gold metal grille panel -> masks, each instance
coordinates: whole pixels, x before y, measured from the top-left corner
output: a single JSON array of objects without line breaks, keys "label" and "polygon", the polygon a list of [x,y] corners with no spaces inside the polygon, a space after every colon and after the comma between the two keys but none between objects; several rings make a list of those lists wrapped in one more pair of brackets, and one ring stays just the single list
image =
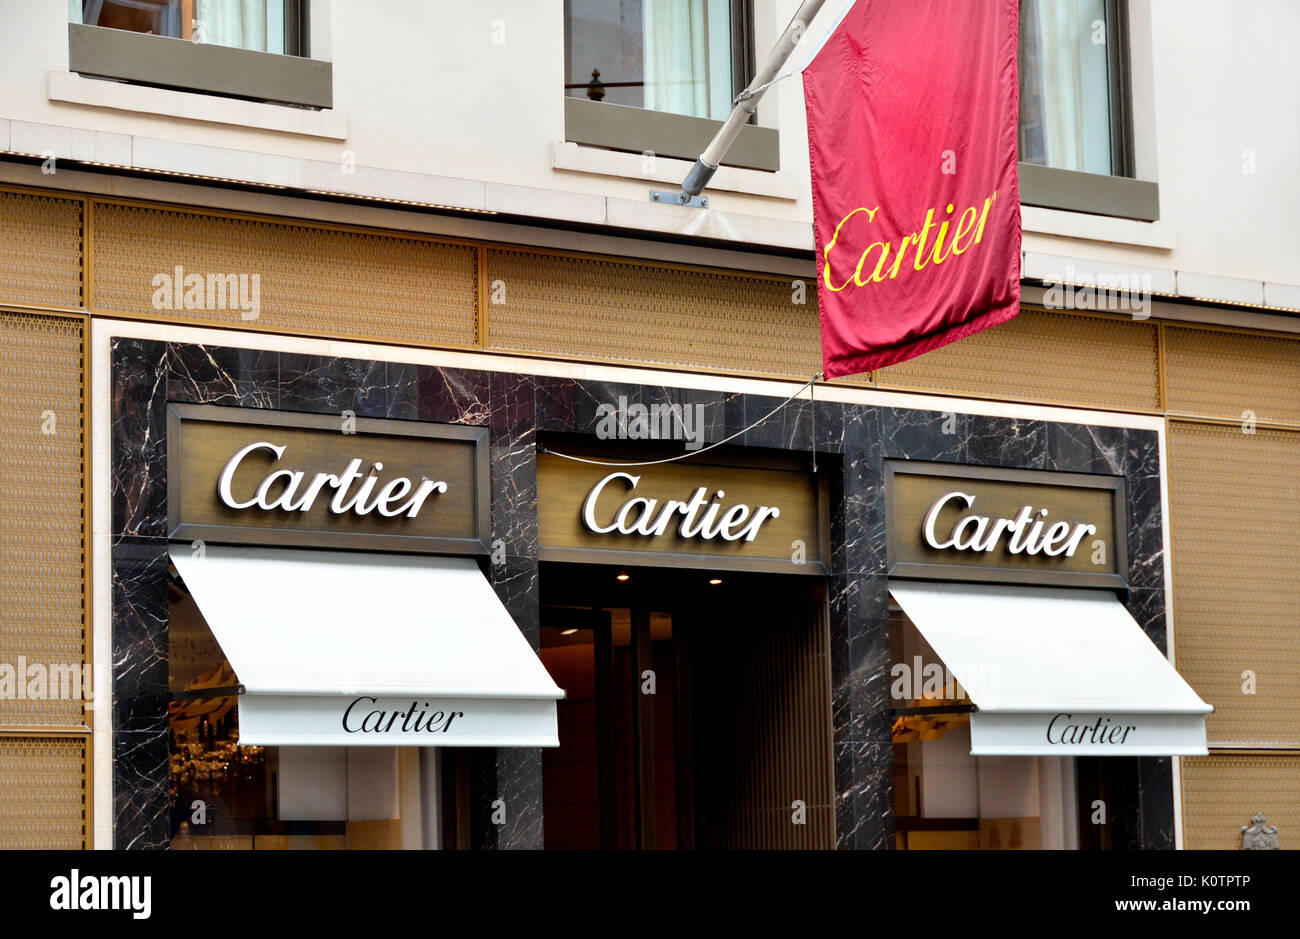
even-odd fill
[{"label": "gold metal grille panel", "polygon": [[[0,459],[0,475],[8,482],[0,492],[0,667],[25,665],[33,681],[53,665],[80,668],[86,657],[83,521],[84,449],[82,386],[82,323],[79,318],[0,312]],[[0,725],[83,725],[85,714],[82,699],[0,699]],[[44,695],[53,693],[47,681]],[[32,690],[42,693],[39,681]]]},{"label": "gold metal grille panel", "polygon": [[[828,634],[824,606],[817,604],[792,605],[745,610],[746,629],[712,643],[706,651],[694,644],[691,653],[703,652],[693,665],[696,693],[707,717],[713,762],[695,767],[697,789],[711,790],[711,805],[702,808],[710,814],[713,844],[723,849],[830,849],[835,845],[834,786],[832,775]],[[796,823],[794,802],[803,802],[803,821]],[[709,687],[702,693],[701,680]]]},{"label": "gold metal grille panel", "polygon": [[1044,312],[1026,308],[1013,320],[878,372],[877,380],[881,387],[938,392],[974,397],[989,397],[1015,401],[1035,401],[1117,409],[1156,410],[1159,406],[1157,331],[1155,325],[1125,320]]},{"label": "gold metal grille panel", "polygon": [[[415,238],[111,203],[94,204],[92,305],[95,311],[336,338],[426,346],[474,346],[477,340],[478,248]],[[252,277],[257,274],[260,293],[256,318],[215,291],[202,294],[208,308],[168,309],[164,281],[153,282],[157,274],[174,278],[178,265],[184,275],[221,275],[246,275],[243,307],[252,307]]]},{"label": "gold metal grille panel", "polygon": [[0,737],[0,849],[83,849],[86,841],[86,762],[89,743],[86,738],[53,736]]},{"label": "gold metal grille panel", "polygon": [[0,191],[0,303],[26,304],[76,308],[82,306],[82,256],[83,204],[81,200]]},{"label": "gold metal grille panel", "polygon": [[1165,373],[1167,402],[1170,411],[1243,420],[1253,411],[1255,421],[1300,421],[1300,342],[1287,338],[1206,330],[1165,327]]},{"label": "gold metal grille panel", "polygon": [[[1169,424],[1169,475],[1178,670],[1199,694],[1217,710],[1206,719],[1209,744],[1300,747],[1300,631],[1295,612],[1300,608],[1300,579],[1296,567],[1300,549],[1300,433],[1262,430],[1246,435],[1238,425],[1214,425],[1175,421]],[[1255,694],[1242,693],[1247,669],[1255,674]]]},{"label": "gold metal grille panel", "polygon": [[1300,847],[1300,755],[1267,756],[1225,754],[1185,758],[1181,762],[1184,824],[1184,847],[1188,849],[1241,849],[1240,829],[1258,812],[1266,816],[1268,826],[1277,826],[1280,846],[1284,849]]},{"label": "gold metal grille panel", "polygon": [[486,259],[488,347],[494,350],[780,376],[808,378],[822,368],[815,284],[805,281],[800,305],[792,279],[767,278],[628,263],[620,260],[489,249]]}]

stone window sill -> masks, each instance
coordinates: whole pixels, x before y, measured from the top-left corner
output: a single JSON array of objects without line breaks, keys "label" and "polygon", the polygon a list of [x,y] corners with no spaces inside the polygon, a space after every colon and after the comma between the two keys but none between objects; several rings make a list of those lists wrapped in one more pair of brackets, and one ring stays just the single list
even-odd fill
[{"label": "stone window sill", "polygon": [[[565,141],[554,141],[552,166],[555,170],[640,180],[660,184],[667,188],[678,189],[694,162],[655,155],[651,160],[639,154],[588,147]],[[725,191],[796,202],[798,196],[798,183],[789,172],[782,171],[770,172],[737,168],[723,165],[709,183],[708,191]]]},{"label": "stone window sill", "polygon": [[332,109],[316,110],[88,78],[70,72],[50,71],[47,76],[47,99],[55,102],[266,130],[326,139],[343,140],[348,136],[347,114]]}]

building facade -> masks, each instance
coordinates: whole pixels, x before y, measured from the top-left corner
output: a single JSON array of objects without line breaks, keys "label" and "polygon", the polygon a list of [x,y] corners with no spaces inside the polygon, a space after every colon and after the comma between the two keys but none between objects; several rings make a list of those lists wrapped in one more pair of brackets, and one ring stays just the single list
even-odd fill
[{"label": "building facade", "polygon": [[[1010,323],[885,370],[806,388],[820,361],[806,138],[798,80],[777,82],[714,180],[704,210],[653,198],[675,188],[798,5],[790,2],[501,3],[497,8],[339,1],[0,4],[6,20],[0,143],[0,314],[7,571],[0,620],[0,838],[5,847],[925,847],[1236,848],[1256,812],[1287,837],[1300,826],[1300,655],[1294,619],[1300,398],[1300,238],[1281,221],[1299,201],[1300,120],[1278,116],[1265,89],[1295,85],[1300,14],[1280,0],[1233,12],[1168,0],[1021,4],[1022,313]],[[943,599],[1041,602],[1082,586],[1105,607],[1069,613],[1165,653],[1107,700],[1123,713],[1144,713],[1150,689],[1179,676],[1202,703],[1207,756],[1155,750],[1015,754],[986,745],[997,709],[947,651]],[[502,609],[566,697],[552,704],[558,748],[502,717],[496,744],[412,746],[407,733],[480,726],[411,700],[400,718],[354,676],[286,693],[287,675],[325,675],[406,613],[387,577],[416,553],[428,583],[461,584],[486,619]],[[472,492],[463,530],[422,532],[304,513],[302,526],[266,524],[245,476],[224,508],[191,480],[206,456],[205,420],[242,447],[298,427],[303,473],[329,473],[393,439],[390,475],[418,437],[471,439],[478,462],[430,504]],[[981,570],[912,542],[911,506],[934,503],[933,479],[974,494],[972,507],[1073,506],[1100,532],[1087,564]],[[280,563],[339,564],[336,612],[305,591],[264,595],[274,614],[320,626],[359,592],[371,624],[273,657],[235,627],[261,614],[224,605],[240,582]],[[347,691],[367,700],[340,732],[411,726],[375,743],[285,737],[307,727],[301,694]],[[514,689],[461,688],[477,701],[548,696],[521,661]],[[1126,743],[1104,725],[1056,724],[1046,732]],[[367,661],[381,685],[401,656],[395,646]],[[935,689],[916,675],[932,664],[958,674]],[[828,7],[806,30],[815,42],[839,12]],[[256,744],[252,704],[276,730]],[[476,664],[517,655],[505,637]],[[1006,659],[1048,666],[1022,643]]]}]

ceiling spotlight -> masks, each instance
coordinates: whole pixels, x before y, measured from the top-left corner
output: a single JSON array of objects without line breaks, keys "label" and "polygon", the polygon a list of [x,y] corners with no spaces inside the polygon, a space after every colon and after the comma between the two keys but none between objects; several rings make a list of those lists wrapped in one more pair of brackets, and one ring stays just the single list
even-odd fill
[{"label": "ceiling spotlight", "polygon": [[621,582],[625,582],[629,580],[630,576],[625,572],[621,572],[616,575],[616,579]]},{"label": "ceiling spotlight", "polygon": [[570,628],[561,631],[560,636],[569,636],[574,634],[578,632],[578,628]]},{"label": "ceiling spotlight", "polygon": [[723,583],[722,579],[717,577],[713,577],[707,582],[711,585],[719,585]]}]

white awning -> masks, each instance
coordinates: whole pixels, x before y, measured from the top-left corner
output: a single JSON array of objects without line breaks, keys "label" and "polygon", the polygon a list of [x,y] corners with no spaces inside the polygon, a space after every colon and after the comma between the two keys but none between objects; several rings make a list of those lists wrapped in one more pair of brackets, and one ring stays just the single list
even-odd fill
[{"label": "white awning", "polygon": [[1095,590],[946,583],[890,583],[891,593],[977,707],[971,718],[972,752],[977,755],[1206,755],[1205,715],[1212,711],[1177,672],[1112,593]]},{"label": "white awning", "polygon": [[558,688],[472,559],[210,545],[198,557],[186,546],[175,545],[170,556],[246,692],[239,697],[240,743],[261,745],[558,746],[555,702],[565,694]]}]

